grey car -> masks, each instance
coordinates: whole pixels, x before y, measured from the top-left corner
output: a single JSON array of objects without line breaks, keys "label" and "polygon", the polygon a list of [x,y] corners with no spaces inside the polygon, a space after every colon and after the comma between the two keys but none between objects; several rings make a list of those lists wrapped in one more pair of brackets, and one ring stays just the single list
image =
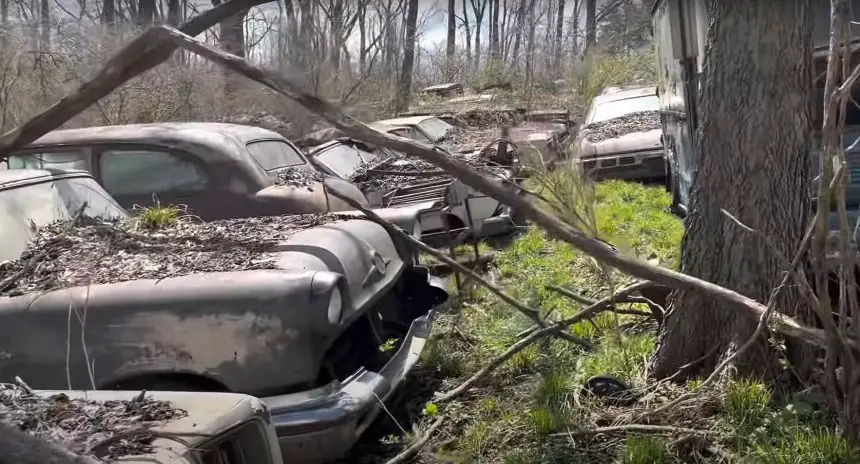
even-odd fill
[{"label": "grey car", "polygon": [[[322,462],[341,456],[370,425],[385,402],[415,365],[429,335],[436,307],[448,298],[443,285],[429,277],[427,269],[417,265],[417,255],[379,225],[355,214],[303,215],[205,222],[189,220],[153,233],[119,226],[129,219],[124,211],[86,171],[14,169],[0,172],[0,284],[0,382],[22,376],[34,388],[54,390],[77,388],[130,390],[235,392],[259,397],[269,409],[286,462]],[[252,227],[271,232],[272,240],[248,242]],[[418,210],[400,209],[400,223],[417,223]],[[207,267],[214,260],[227,270]]]},{"label": "grey car", "polygon": [[273,131],[246,125],[214,123],[161,123],[153,124],[107,126],[53,131],[8,158],[9,168],[66,168],[87,170],[125,208],[151,205],[155,199],[164,205],[185,205],[191,213],[205,220],[210,220],[290,214],[319,213],[353,210],[349,205],[330,194],[322,180],[365,206],[369,204],[357,187],[337,178],[324,179],[291,142]]},{"label": "grey car", "polygon": [[575,162],[580,164],[584,170],[598,179],[661,180],[666,177],[666,162],[664,157],[661,136],[660,103],[654,86],[606,89],[591,102],[576,141],[577,155]]}]

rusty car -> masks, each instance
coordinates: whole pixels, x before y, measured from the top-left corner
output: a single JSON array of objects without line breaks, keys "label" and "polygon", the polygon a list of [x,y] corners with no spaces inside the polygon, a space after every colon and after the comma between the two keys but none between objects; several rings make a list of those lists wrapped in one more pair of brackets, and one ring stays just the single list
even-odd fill
[{"label": "rusty car", "polygon": [[[293,461],[282,456],[270,411],[263,402],[253,396],[231,393],[193,392],[165,392],[69,390],[30,390],[10,384],[0,385],[0,412],[9,422],[22,428],[25,433],[41,438],[53,439],[70,449],[100,462],[109,461],[137,464],[151,463],[160,464],[282,464]],[[78,424],[71,433],[66,424],[71,422]],[[123,437],[123,446],[106,446],[119,441]],[[150,432],[134,434],[135,430]],[[62,407],[62,414],[55,413]]]},{"label": "rusty car", "polygon": [[575,144],[575,162],[585,171],[597,179],[662,180],[666,178],[667,168],[661,136],[660,100],[653,85],[623,88],[607,88],[593,99],[587,111]]},{"label": "rusty car", "polygon": [[[84,385],[100,390],[239,392],[260,398],[269,410],[283,455],[291,462],[322,462],[342,456],[372,423],[380,408],[414,367],[428,337],[438,305],[448,299],[444,285],[429,276],[426,268],[418,265],[416,252],[376,223],[354,212],[257,217],[205,222],[189,215],[150,231],[141,217],[130,217],[86,171],[61,169],[15,169],[0,171],[0,283],[0,347],[0,381],[22,376],[33,388],[55,390]],[[418,211],[405,209],[416,226],[405,230],[417,230]]]},{"label": "rusty car", "polygon": [[[524,220],[509,207],[467,185],[431,164],[422,160],[340,135],[337,131],[326,130],[315,135],[311,134],[301,142],[311,145],[305,148],[309,158],[324,172],[348,181],[358,186],[373,206],[387,208],[430,203],[431,207],[425,208],[420,215],[422,239],[430,243],[460,242],[512,233]],[[511,150],[506,150],[506,156],[499,157],[495,148],[483,150],[474,146],[457,146],[447,143],[454,127],[437,118],[427,117],[417,117],[400,120],[386,120],[369,124],[373,129],[434,145],[459,157],[478,169],[508,185],[516,185],[515,156]]]},{"label": "rusty car", "polygon": [[153,204],[154,198],[161,204],[184,205],[190,213],[207,220],[287,214],[315,213],[353,210],[348,204],[330,194],[323,181],[365,206],[368,201],[355,186],[336,178],[324,179],[293,144],[278,133],[258,127],[220,123],[158,123],[108,126],[61,130],[50,132],[25,148],[14,153],[7,160],[8,168],[61,168],[86,169],[125,209]]}]

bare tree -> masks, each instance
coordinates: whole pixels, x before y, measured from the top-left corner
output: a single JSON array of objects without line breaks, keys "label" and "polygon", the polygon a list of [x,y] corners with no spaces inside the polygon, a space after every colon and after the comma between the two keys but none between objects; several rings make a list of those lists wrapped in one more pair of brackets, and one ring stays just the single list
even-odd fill
[{"label": "bare tree", "polygon": [[448,0],[447,13],[447,42],[446,55],[449,62],[453,59],[455,53],[456,35],[456,0]]},{"label": "bare tree", "polygon": [[[811,87],[811,0],[785,0],[777,10],[755,0],[714,2],[704,74],[701,81],[699,153],[697,173],[682,251],[682,271],[731,289],[759,301],[768,301],[787,269],[786,257],[794,256],[802,240],[810,214],[808,159],[811,130],[809,107]],[[673,295],[672,307],[662,328],[652,370],[657,377],[669,377],[694,360],[699,360],[695,367],[682,370],[686,378],[713,371],[717,364],[751,337],[757,324],[755,319],[727,311],[727,305],[694,291],[680,291]],[[768,347],[764,336],[733,362],[739,374],[773,379],[780,371],[773,351]],[[795,288],[784,289],[774,305],[787,315],[807,319],[809,307]],[[727,218],[726,211],[755,233]]]},{"label": "bare tree", "polygon": [[474,67],[477,71],[480,65],[481,49],[481,43],[483,20],[489,0],[469,0],[471,5],[475,20],[474,52],[473,56],[474,58]]},{"label": "bare tree", "polygon": [[419,3],[418,0],[409,0],[408,10],[407,12],[403,61],[399,81],[398,90],[395,107],[397,111],[404,111],[408,108],[411,91],[413,70],[415,58],[415,46]]}]

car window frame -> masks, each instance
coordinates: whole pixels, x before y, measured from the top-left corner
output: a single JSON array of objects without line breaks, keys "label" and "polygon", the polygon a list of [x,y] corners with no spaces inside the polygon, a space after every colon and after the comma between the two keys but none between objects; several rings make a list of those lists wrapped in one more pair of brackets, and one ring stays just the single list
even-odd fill
[{"label": "car window frame", "polygon": [[[185,150],[172,147],[148,143],[105,143],[92,147],[92,160],[93,166],[97,171],[97,179],[104,189],[113,196],[118,196],[109,191],[104,181],[104,173],[102,169],[102,159],[106,151],[116,150],[139,151],[150,151],[166,153],[188,161],[198,167],[204,175],[206,183],[201,190],[170,190],[174,193],[163,192],[159,193],[153,192],[156,196],[161,195],[180,195],[184,196],[201,194],[211,191],[213,185],[220,185],[213,181],[214,176],[210,164],[205,162],[201,157]],[[135,193],[121,193],[120,196],[140,196],[149,194]]]},{"label": "car window frame", "polygon": [[[310,164],[311,164],[309,158],[292,142],[285,138],[267,137],[269,138],[261,138],[244,141],[242,147],[248,157],[265,173],[277,172],[279,170],[290,168],[296,168]],[[258,160],[256,159],[248,148],[248,145],[261,142],[270,142],[272,141],[285,143],[293,149],[299,156],[304,161],[303,165],[282,166],[268,170],[260,164]]]},{"label": "car window frame", "polygon": [[[75,150],[79,150],[83,153],[87,167],[85,170],[91,173],[98,183],[98,179],[94,171],[93,154],[93,145],[85,144],[60,144],[56,145],[47,145],[27,146],[14,151],[10,156],[20,155],[47,154],[67,152]],[[7,158],[5,161],[9,169],[12,169]]]}]

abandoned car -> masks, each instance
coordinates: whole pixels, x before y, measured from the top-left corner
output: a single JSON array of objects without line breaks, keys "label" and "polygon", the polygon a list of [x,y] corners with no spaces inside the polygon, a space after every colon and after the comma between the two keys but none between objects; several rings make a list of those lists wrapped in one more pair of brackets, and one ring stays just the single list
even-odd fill
[{"label": "abandoned car", "polygon": [[[448,299],[444,287],[417,264],[417,254],[375,222],[351,214],[335,213],[261,217],[204,222],[189,216],[154,224],[143,215],[131,219],[86,170],[0,170],[0,233],[3,243],[0,270],[0,347],[0,379],[24,378],[36,389],[65,389],[71,386],[122,390],[234,392],[257,396],[268,406],[283,455],[291,462],[322,462],[342,455],[377,416],[380,407],[415,365],[431,329],[436,306]],[[412,211],[411,222],[417,224],[417,212]]]},{"label": "abandoned car", "polygon": [[[91,172],[101,185],[126,209],[153,204],[154,200],[166,205],[183,205],[193,214],[205,220],[211,220],[289,214],[319,213],[353,210],[348,204],[330,194],[322,178],[299,150],[283,136],[268,130],[250,126],[216,123],[164,123],[160,124],[122,125],[52,131],[8,158],[8,168],[59,168],[82,169]],[[329,184],[366,207],[367,200],[356,187],[339,179],[325,179]]]},{"label": "abandoned car", "polygon": [[[503,235],[514,231],[519,220],[509,207],[463,183],[430,163],[346,137],[341,137],[307,148],[307,153],[317,167],[330,175],[339,177],[358,186],[374,207],[391,208],[430,203],[432,207],[424,209],[420,215],[422,239],[431,243],[439,243],[452,240],[458,242],[472,239]],[[514,171],[508,166],[496,165],[495,152],[466,151],[457,155],[488,175],[498,177],[500,182],[515,185]],[[370,126],[378,130],[414,139],[425,136],[415,127],[375,123]],[[428,134],[445,147],[446,135],[429,130]],[[449,133],[451,127],[439,120],[429,127],[445,127],[445,134]],[[421,142],[432,143],[427,137]]]},{"label": "abandoned car", "polygon": [[[51,390],[28,391],[15,385],[1,385],[0,390],[0,414],[27,434],[60,441],[68,448],[103,461],[114,461],[136,464],[152,463],[159,464],[281,464],[294,461],[283,459],[270,413],[265,404],[253,396],[230,393],[111,391]],[[129,434],[129,430],[145,429],[152,433]],[[118,442],[123,435],[123,446],[108,446],[107,443]],[[73,431],[68,430],[70,422],[76,424]],[[178,441],[170,436],[182,437]]]},{"label": "abandoned car", "polygon": [[591,102],[576,141],[577,157],[576,162],[588,173],[597,179],[662,180],[666,177],[666,165],[661,138],[660,102],[656,94],[656,87],[607,88]]}]

